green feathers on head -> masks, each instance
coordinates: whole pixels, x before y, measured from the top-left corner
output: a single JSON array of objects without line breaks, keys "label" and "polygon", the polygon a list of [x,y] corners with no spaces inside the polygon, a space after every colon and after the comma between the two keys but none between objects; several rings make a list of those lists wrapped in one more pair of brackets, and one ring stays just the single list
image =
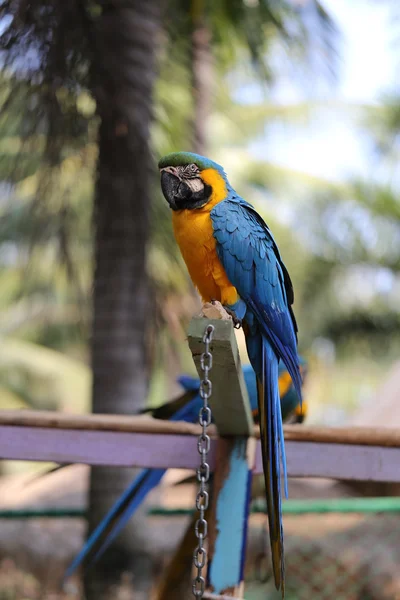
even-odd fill
[{"label": "green feathers on head", "polygon": [[171,166],[176,167],[194,163],[198,166],[200,170],[203,170],[211,168],[216,170],[225,176],[224,172],[222,167],[213,161],[207,158],[197,154],[189,152],[174,152],[176,153],[171,153],[161,158],[158,164],[159,169]]}]

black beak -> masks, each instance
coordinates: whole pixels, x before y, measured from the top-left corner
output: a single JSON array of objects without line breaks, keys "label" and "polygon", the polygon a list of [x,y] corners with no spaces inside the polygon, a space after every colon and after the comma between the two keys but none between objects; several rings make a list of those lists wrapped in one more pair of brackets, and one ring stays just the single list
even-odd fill
[{"label": "black beak", "polygon": [[161,176],[161,186],[163,194],[170,206],[174,210],[179,210],[191,196],[192,192],[186,183],[173,174],[167,171],[162,171]]}]

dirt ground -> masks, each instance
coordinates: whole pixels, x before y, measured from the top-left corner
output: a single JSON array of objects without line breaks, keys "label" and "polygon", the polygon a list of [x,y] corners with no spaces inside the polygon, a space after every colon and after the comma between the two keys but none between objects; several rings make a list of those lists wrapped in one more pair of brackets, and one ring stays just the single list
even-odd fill
[{"label": "dirt ground", "polygon": [[[288,600],[400,600],[400,516],[324,514],[314,515],[285,516],[286,582]],[[84,519],[62,519],[0,520],[0,600],[83,600],[79,578],[69,581],[65,590],[60,592],[60,581],[67,565],[80,548],[85,534]],[[49,507],[85,508],[89,469],[85,466],[76,465],[41,479],[31,480],[25,476],[3,478],[0,482],[0,508]],[[266,519],[264,515],[252,515],[250,520],[249,541],[246,571],[246,600],[277,599],[271,580]],[[150,517],[149,522],[149,534],[155,564],[166,564],[172,545],[178,542],[186,527],[187,517]],[[189,484],[174,486],[170,484],[188,473],[172,472],[164,483],[150,496],[148,504],[188,508],[193,506],[194,488]],[[351,494],[351,490],[328,481],[311,482],[292,480],[289,485],[291,498],[318,497],[337,497]],[[127,573],[126,581],[112,600],[132,600],[131,583]]]}]

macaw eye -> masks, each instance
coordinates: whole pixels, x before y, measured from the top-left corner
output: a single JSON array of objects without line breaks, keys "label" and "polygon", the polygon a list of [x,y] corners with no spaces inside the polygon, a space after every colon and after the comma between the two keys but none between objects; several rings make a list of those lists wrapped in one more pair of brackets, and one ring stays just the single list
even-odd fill
[{"label": "macaw eye", "polygon": [[199,169],[196,164],[189,164],[185,169],[185,174],[191,176],[196,175],[199,171]]}]

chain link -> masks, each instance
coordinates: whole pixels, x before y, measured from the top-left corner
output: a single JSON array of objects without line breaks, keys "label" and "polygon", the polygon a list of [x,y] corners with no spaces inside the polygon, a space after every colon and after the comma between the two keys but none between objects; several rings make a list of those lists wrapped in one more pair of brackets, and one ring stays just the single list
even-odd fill
[{"label": "chain link", "polygon": [[210,438],[206,431],[211,422],[211,410],[208,404],[209,399],[212,393],[212,384],[209,378],[209,372],[212,367],[212,354],[210,350],[210,344],[212,340],[214,332],[214,325],[208,325],[205,331],[203,338],[205,349],[200,358],[200,365],[203,373],[203,377],[200,383],[200,395],[203,400],[203,405],[199,412],[199,424],[203,428],[197,443],[198,451],[201,457],[200,461],[200,465],[196,472],[199,485],[198,492],[196,498],[196,508],[199,513],[199,517],[195,524],[195,534],[198,541],[193,557],[193,564],[197,570],[197,574],[193,581],[192,589],[194,597],[202,599],[205,591],[205,579],[203,572],[207,559],[207,552],[204,545],[208,532],[208,524],[205,518],[205,513],[209,504],[209,495],[206,487],[210,474],[210,468],[207,462],[207,456],[210,449]]}]

